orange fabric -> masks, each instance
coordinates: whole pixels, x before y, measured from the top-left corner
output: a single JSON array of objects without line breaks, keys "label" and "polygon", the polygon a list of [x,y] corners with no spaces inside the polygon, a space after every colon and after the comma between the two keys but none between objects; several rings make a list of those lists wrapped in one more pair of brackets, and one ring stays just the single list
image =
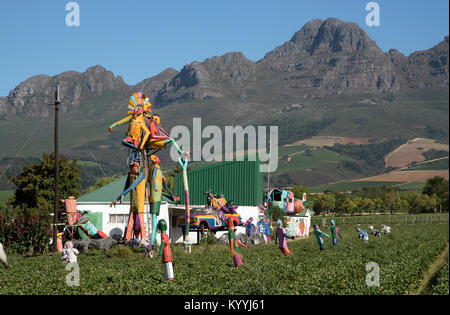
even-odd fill
[{"label": "orange fabric", "polygon": [[284,255],[285,254],[286,256],[290,256],[291,254],[291,253],[287,246],[283,248],[280,248],[280,249]]},{"label": "orange fabric", "polygon": [[139,218],[140,226],[141,230],[140,231],[141,239],[145,239],[146,237],[146,233],[144,221],[144,213],[139,213]]},{"label": "orange fabric", "polygon": [[69,225],[71,225],[75,224],[77,219],[76,218],[77,211],[76,210],[76,199],[65,199],[64,201],[65,205],[67,218]]},{"label": "orange fabric", "polygon": [[303,220],[300,220],[299,227],[300,233],[302,237],[304,234],[305,226]]},{"label": "orange fabric", "polygon": [[127,228],[125,237],[126,241],[130,241],[132,236],[134,224],[134,216],[132,212],[131,212],[129,216],[129,219]]}]

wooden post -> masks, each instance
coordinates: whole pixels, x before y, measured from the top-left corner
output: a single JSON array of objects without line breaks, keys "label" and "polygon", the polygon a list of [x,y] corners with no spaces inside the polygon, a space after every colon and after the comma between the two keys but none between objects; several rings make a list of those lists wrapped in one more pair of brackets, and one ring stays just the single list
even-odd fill
[{"label": "wooden post", "polygon": [[58,158],[58,112],[60,103],[59,96],[59,84],[56,85],[55,100],[55,107],[54,130],[54,152],[55,164],[54,168],[55,176],[55,183],[54,187],[55,197],[54,202],[53,235],[53,251],[56,252],[57,250],[57,219],[58,212],[59,190],[59,170],[58,163],[59,165]]}]

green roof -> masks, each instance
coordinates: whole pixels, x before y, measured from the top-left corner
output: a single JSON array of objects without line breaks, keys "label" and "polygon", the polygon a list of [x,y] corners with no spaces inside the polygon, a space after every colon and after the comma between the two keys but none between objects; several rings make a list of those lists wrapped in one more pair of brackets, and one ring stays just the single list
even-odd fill
[{"label": "green roof", "polygon": [[[84,195],[77,199],[77,202],[107,202],[109,203],[113,201],[122,193],[124,188],[127,174],[111,183],[93,191]],[[162,202],[172,202],[164,196],[162,196]],[[122,201],[129,202],[129,194],[127,194]]]},{"label": "green roof", "polygon": [[308,209],[307,209],[303,210],[303,211],[299,213],[299,216],[305,216],[307,213]]},{"label": "green roof", "polygon": [[[263,203],[263,177],[260,168],[261,163],[259,159],[252,161],[247,157],[242,161],[226,161],[213,164],[187,171],[190,205],[201,205],[205,204],[206,200],[205,192],[211,189],[214,194],[224,194],[226,200],[233,200],[237,206],[257,206]],[[185,204],[184,184],[182,173],[175,175],[174,186],[174,194],[180,197],[180,204]]]}]

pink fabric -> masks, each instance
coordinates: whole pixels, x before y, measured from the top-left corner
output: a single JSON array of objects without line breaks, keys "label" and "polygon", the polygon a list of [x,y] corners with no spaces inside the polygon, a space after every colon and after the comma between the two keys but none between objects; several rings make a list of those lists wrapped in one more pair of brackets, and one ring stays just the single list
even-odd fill
[{"label": "pink fabric", "polygon": [[282,248],[286,247],[286,239],[284,235],[286,232],[284,228],[277,227],[275,234],[275,235],[278,239],[279,247]]},{"label": "pink fabric", "polygon": [[240,255],[241,254],[237,254],[232,258],[234,259],[234,263],[235,267],[237,267],[243,264],[242,259]]},{"label": "pink fabric", "polygon": [[140,92],[136,93],[138,94],[138,104],[142,103],[141,102],[142,93]]}]

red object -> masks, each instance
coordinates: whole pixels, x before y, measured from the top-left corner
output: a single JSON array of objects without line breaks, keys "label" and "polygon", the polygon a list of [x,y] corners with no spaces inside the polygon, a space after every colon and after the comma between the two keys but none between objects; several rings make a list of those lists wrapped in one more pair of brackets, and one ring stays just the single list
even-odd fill
[{"label": "red object", "polygon": [[103,232],[99,230],[98,229],[97,233],[102,239],[105,238],[109,237]]},{"label": "red object", "polygon": [[151,135],[151,139],[156,139],[163,140],[171,138],[165,135],[159,135],[160,133],[156,124],[152,119],[149,123],[149,128]]},{"label": "red object", "polygon": [[288,248],[287,246],[283,248],[280,248],[281,251],[284,255],[289,256],[291,255],[291,253]]},{"label": "red object", "polygon": [[163,262],[164,263],[171,262],[173,261],[170,248],[170,242],[167,234],[165,233],[161,233],[161,243],[164,243],[163,254],[163,258],[162,256]]}]

